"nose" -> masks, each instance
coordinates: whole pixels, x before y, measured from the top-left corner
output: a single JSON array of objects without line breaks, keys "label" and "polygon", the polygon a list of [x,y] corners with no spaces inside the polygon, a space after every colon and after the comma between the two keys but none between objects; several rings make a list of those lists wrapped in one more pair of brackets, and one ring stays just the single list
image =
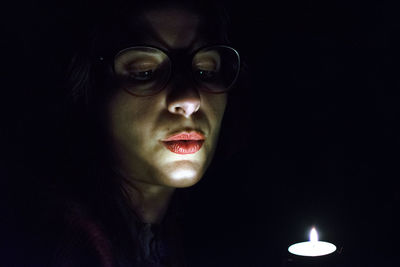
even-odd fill
[{"label": "nose", "polygon": [[195,88],[188,88],[181,90],[173,90],[169,97],[168,104],[168,110],[170,113],[184,116],[185,118],[189,118],[190,116],[198,111],[200,107],[200,96],[198,92]]}]

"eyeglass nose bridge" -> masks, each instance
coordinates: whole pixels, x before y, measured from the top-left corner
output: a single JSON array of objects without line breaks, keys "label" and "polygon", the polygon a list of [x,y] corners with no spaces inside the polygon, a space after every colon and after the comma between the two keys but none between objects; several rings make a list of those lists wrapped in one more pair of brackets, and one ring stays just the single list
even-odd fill
[{"label": "eyeglass nose bridge", "polygon": [[171,61],[170,66],[169,77],[165,86],[167,86],[171,84],[172,83],[182,86],[189,86],[195,88],[196,86],[196,82],[193,73],[192,62],[188,60],[182,60],[184,59],[176,60],[176,58],[173,62],[170,58]]}]

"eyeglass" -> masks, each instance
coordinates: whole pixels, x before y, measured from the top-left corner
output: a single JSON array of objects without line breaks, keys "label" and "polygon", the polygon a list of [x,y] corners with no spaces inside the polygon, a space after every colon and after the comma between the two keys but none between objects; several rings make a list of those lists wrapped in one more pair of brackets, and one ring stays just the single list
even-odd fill
[{"label": "eyeglass", "polygon": [[166,87],[170,80],[173,73],[179,70],[181,75],[183,73],[191,75],[192,80],[198,89],[211,93],[223,93],[227,92],[231,89],[238,77],[240,68],[240,58],[239,54],[234,48],[223,45],[215,45],[201,48],[197,50],[188,57],[182,58],[156,47],[146,46],[135,46],[124,49],[117,53],[114,59],[113,71],[119,87],[136,96],[149,96],[157,94]]}]

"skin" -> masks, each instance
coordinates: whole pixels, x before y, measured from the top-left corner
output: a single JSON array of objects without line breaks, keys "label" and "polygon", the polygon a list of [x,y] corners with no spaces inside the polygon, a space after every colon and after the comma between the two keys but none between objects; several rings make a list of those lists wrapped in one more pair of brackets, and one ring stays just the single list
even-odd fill
[{"label": "skin", "polygon": [[[140,97],[134,96],[121,89],[114,94],[107,105],[107,116],[110,141],[115,160],[115,168],[125,181],[124,188],[131,201],[132,206],[142,221],[150,223],[157,223],[161,221],[166,211],[170,199],[175,189],[192,186],[200,180],[209,165],[214,153],[227,100],[227,94],[212,94],[199,90],[194,86],[189,78],[174,75],[165,89],[153,96]],[[162,48],[166,50],[184,49],[190,52],[207,43],[206,37],[199,35],[200,17],[188,10],[176,6],[147,11],[136,19],[152,30],[152,34],[143,37],[146,44]],[[160,141],[174,133],[185,131],[196,130],[204,134],[206,139],[201,149],[193,154],[179,155],[168,150]]]}]

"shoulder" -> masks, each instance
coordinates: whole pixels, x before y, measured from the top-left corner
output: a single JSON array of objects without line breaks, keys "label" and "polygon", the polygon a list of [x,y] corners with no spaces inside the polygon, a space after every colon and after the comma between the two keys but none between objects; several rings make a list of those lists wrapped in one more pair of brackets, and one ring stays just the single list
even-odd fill
[{"label": "shoulder", "polygon": [[66,204],[65,212],[63,218],[63,227],[56,245],[56,249],[52,258],[50,266],[66,266],[105,266],[110,267],[115,266],[113,253],[111,243],[102,224],[91,214],[87,208],[82,205],[75,202],[70,202]]}]

